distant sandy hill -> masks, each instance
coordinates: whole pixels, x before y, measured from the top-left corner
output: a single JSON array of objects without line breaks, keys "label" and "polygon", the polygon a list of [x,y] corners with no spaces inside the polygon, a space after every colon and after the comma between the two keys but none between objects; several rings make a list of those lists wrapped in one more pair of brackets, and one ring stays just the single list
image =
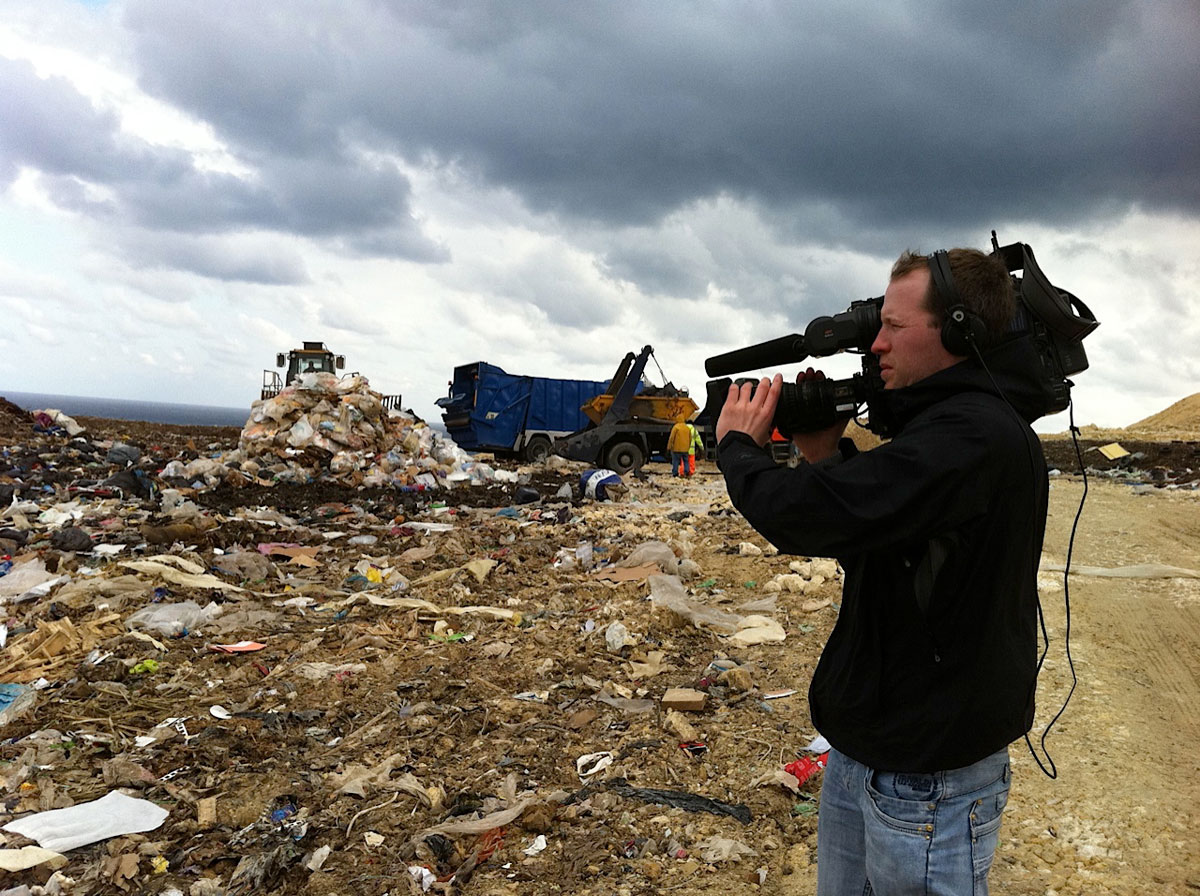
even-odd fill
[{"label": "distant sandy hill", "polygon": [[1152,430],[1168,432],[1181,431],[1194,433],[1200,429],[1200,392],[1179,400],[1164,410],[1143,419],[1129,426],[1128,429],[1135,431]]},{"label": "distant sandy hill", "polygon": [[[1083,438],[1119,440],[1123,438],[1147,441],[1200,441],[1200,392],[1178,401],[1161,411],[1122,428],[1103,428],[1092,424],[1080,425],[1080,433]],[[1068,438],[1071,434],[1065,431],[1053,434],[1041,434],[1041,438]]]}]

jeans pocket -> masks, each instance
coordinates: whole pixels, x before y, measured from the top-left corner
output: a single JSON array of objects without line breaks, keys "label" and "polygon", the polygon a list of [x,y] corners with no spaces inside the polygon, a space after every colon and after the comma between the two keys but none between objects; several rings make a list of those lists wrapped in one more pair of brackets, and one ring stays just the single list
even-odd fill
[{"label": "jeans pocket", "polygon": [[888,772],[872,772],[866,780],[866,790],[873,813],[879,822],[894,830],[929,837],[933,830],[936,808],[936,780],[930,775],[905,775]]},{"label": "jeans pocket", "polygon": [[998,842],[1003,810],[1007,803],[1009,792],[1009,783],[1006,775],[1004,780],[996,783],[1000,790],[994,790],[976,799],[971,809],[969,820],[973,871],[976,881],[986,877],[990,869]]}]

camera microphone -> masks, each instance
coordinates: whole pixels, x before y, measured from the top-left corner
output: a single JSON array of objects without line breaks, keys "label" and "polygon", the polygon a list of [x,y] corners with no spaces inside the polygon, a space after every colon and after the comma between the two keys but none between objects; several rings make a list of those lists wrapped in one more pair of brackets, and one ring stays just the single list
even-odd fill
[{"label": "camera microphone", "polygon": [[804,337],[799,334],[793,334],[708,358],[705,363],[705,369],[708,376],[714,377],[729,376],[743,371],[784,365],[801,361],[808,357],[808,353]]}]

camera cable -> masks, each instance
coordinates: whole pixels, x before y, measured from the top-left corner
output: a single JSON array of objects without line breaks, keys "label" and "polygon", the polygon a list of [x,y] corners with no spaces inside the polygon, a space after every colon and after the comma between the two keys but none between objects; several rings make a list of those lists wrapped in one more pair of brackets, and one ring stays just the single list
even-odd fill
[{"label": "camera cable", "polygon": [[[1069,429],[1082,478],[1083,490],[1071,529],[1063,573],[1065,621],[1064,626],[1064,640],[1065,654],[1071,678],[1071,685],[1061,707],[1043,729],[1039,742],[1045,757],[1045,764],[1033,745],[1028,732],[1023,736],[1035,763],[1049,779],[1057,779],[1057,768],[1049,752],[1047,741],[1050,731],[1064,713],[1077,686],[1078,680],[1070,648],[1071,620],[1069,579],[1074,540],[1088,492],[1088,479],[1078,439],[1079,429],[1075,424],[1073,399],[1068,399]],[[1039,593],[1035,589],[1038,620],[1042,638],[1042,647],[1029,697],[1029,702],[1033,702],[1039,677],[1049,649],[1049,637]],[[1028,428],[1027,424],[1013,406],[995,379],[974,339],[968,338],[967,342],[996,392],[1022,426]],[[1028,440],[1037,436],[1030,431],[1026,443],[1036,476],[1037,458]],[[1068,386],[1073,387],[1073,383],[1067,379]]]}]

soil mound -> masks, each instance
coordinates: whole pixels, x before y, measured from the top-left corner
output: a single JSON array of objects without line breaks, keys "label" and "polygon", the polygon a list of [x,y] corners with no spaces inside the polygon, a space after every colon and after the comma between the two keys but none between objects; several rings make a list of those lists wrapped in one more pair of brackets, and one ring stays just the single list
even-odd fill
[{"label": "soil mound", "polygon": [[1193,432],[1200,431],[1200,392],[1176,402],[1164,410],[1143,419],[1129,426],[1129,430],[1160,430],[1166,432]]}]

